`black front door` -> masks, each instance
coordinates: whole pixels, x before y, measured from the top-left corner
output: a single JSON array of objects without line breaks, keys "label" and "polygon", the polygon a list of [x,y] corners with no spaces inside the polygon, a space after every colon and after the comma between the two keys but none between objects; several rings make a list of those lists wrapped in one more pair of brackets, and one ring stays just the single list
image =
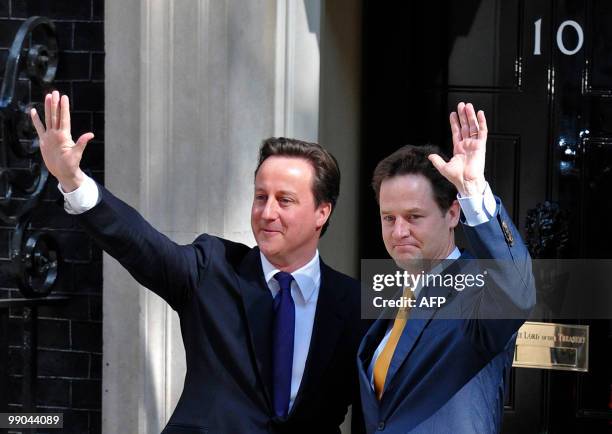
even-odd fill
[{"label": "black front door", "polygon": [[[486,112],[490,132],[487,153],[487,177],[495,194],[502,198],[516,225],[524,235],[527,213],[546,200],[558,203],[568,221],[569,239],[561,255],[568,257],[607,258],[612,244],[612,109],[612,1],[531,0],[474,0],[454,1],[430,0],[425,2],[364,2],[364,54],[363,191],[369,191],[369,180],[376,162],[403,144],[440,144],[447,152],[451,151],[448,114],[459,101],[469,101]],[[612,330],[612,321],[606,319],[581,323],[591,326],[589,373],[562,372],[533,369],[514,369],[506,402],[504,433],[612,433]],[[362,201],[361,258],[387,258],[380,236],[377,207],[372,193]]]}]

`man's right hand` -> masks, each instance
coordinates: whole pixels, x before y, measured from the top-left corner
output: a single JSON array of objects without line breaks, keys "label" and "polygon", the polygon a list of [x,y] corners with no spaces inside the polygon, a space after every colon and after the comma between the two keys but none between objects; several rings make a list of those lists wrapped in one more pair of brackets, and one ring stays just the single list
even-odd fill
[{"label": "man's right hand", "polygon": [[72,140],[71,131],[69,105],[69,100],[66,95],[60,96],[59,92],[54,91],[45,97],[45,126],[41,121],[35,109],[31,109],[31,115],[34,126],[38,134],[41,152],[45,164],[50,173],[57,178],[64,192],[70,192],[78,188],[86,176],[81,170],[79,165],[86,145],[95,136],[90,131],[80,136],[76,143]]}]

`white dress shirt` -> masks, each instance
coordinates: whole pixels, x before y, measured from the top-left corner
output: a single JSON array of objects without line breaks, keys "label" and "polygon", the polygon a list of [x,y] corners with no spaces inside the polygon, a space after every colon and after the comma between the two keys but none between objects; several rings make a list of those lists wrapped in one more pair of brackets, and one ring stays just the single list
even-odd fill
[{"label": "white dress shirt", "polygon": [[[321,279],[319,254],[317,249],[314,257],[306,265],[291,273],[294,279],[291,284],[291,292],[295,307],[295,325],[291,388],[289,409],[291,409],[300,386],[310,345]],[[264,276],[273,297],[277,295],[280,289],[278,282],[274,279],[274,275],[280,271],[271,264],[264,255],[260,253],[261,262]]]},{"label": "white dress shirt", "polygon": [[84,182],[76,189],[68,193],[64,192],[60,184],[58,182],[58,188],[64,197],[64,208],[67,213],[75,215],[80,214],[92,208],[100,201],[98,188],[94,180],[85,174]]},{"label": "white dress shirt", "polygon": [[[465,223],[469,226],[475,226],[482,223],[488,222],[495,214],[497,206],[495,198],[487,182],[484,193],[480,196],[462,197],[458,194],[457,198],[459,202],[465,218]],[[391,333],[393,321],[389,321],[388,327],[385,335],[376,349],[369,364],[367,372],[372,390],[374,390],[374,380],[373,376],[375,363],[389,340]],[[459,258],[461,254],[456,246],[445,260],[454,260]],[[414,289],[414,297],[418,297],[421,287]],[[431,274],[439,274],[443,269],[436,270],[437,267],[431,271]],[[443,261],[440,265],[445,264]],[[446,262],[446,266],[450,265]]]},{"label": "white dress shirt", "polygon": [[[306,265],[291,273],[294,279],[291,284],[291,292],[295,307],[295,323],[294,348],[289,409],[292,407],[300,386],[310,345],[321,279],[319,254],[317,249],[314,256]],[[94,207],[100,200],[97,184],[88,175],[79,188],[66,194],[58,183],[58,188],[65,198],[64,207],[67,213],[75,215],[82,213]],[[274,276],[279,270],[272,265],[263,254],[260,254],[261,263],[264,276],[273,297],[280,291],[279,285]]]}]

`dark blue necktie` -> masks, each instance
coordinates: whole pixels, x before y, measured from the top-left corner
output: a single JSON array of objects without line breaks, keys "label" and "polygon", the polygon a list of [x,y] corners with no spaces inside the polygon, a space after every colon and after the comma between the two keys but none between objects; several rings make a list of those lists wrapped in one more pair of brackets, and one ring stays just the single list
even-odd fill
[{"label": "dark blue necktie", "polygon": [[279,282],[280,290],[274,300],[274,307],[275,315],[273,329],[273,358],[272,362],[273,374],[273,403],[276,416],[281,417],[287,416],[289,407],[291,388],[292,369],[294,346],[295,312],[295,306],[291,294],[291,282],[294,280],[291,274],[284,272],[279,272],[273,276]]}]

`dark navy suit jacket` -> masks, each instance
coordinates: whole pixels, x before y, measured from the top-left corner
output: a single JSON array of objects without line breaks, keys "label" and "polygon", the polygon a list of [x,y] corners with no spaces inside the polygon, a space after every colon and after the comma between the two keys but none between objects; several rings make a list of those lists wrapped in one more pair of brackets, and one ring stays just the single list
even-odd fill
[{"label": "dark navy suit jacket", "polygon": [[360,380],[362,403],[367,433],[379,432],[391,434],[420,433],[486,434],[500,432],[503,413],[504,391],[513,358],[516,333],[535,303],[535,290],[531,267],[531,259],[518,232],[498,199],[497,213],[489,222],[473,227],[462,225],[473,254],[464,250],[460,259],[451,264],[442,274],[480,274],[486,268],[485,285],[479,288],[475,286],[460,292],[452,288],[423,287],[417,299],[417,307],[423,297],[446,296],[448,301],[439,309],[413,307],[391,361],[382,398],[379,402],[371,387],[367,372],[374,352],[385,334],[389,323],[389,319],[380,319],[375,322],[365,336],[358,351],[358,369]]},{"label": "dark navy suit jacket", "polygon": [[359,390],[354,362],[359,342],[367,327],[360,319],[359,282],[332,269],[321,262],[321,283],[310,347],[300,388],[287,420],[274,419],[271,403],[271,336],[273,316],[273,299],[264,278],[258,249],[205,234],[198,237],[192,244],[179,246],[153,228],[132,208],[118,199],[103,187],[98,185],[102,200],[95,207],[77,217],[80,223],[99,246],[120,262],[140,283],[160,296],[178,313],[186,355],[186,374],[183,393],[163,433],[167,434],[314,433],[338,433],[348,407],[354,401],[356,432],[360,432]]}]

